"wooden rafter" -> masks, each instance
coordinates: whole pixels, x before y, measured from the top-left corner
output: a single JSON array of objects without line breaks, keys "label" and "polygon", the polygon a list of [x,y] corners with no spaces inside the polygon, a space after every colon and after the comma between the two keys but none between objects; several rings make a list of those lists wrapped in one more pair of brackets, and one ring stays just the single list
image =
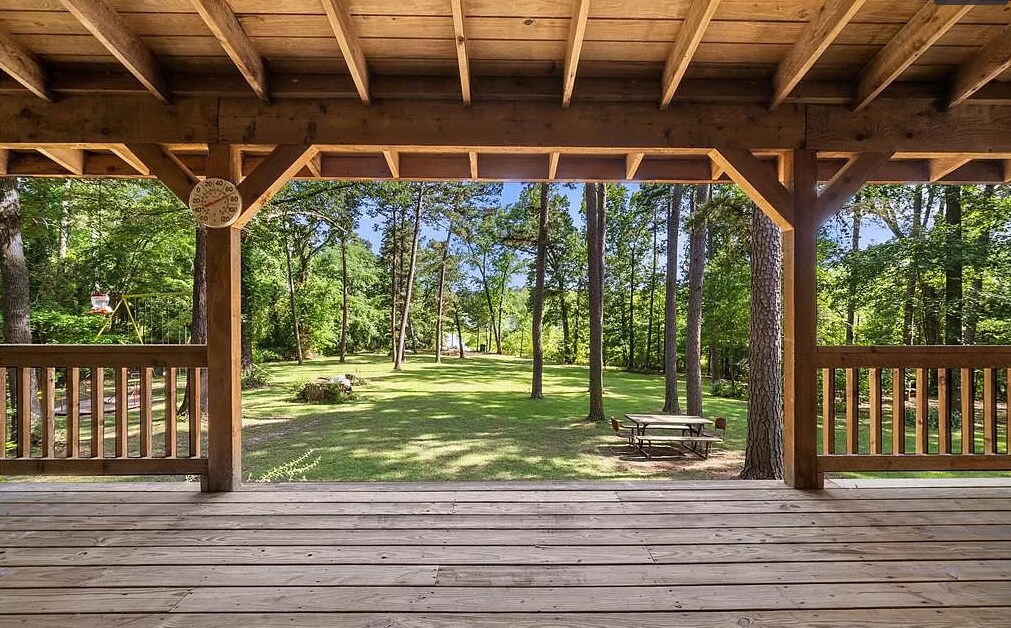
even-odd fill
[{"label": "wooden rafter", "polygon": [[788,54],[778,66],[773,82],[773,94],[770,107],[775,108],[782,104],[799,83],[862,7],[866,4],[867,0],[826,0],[824,4],[802,32]]},{"label": "wooden rafter", "polygon": [[387,150],[382,153],[388,166],[391,176],[395,179],[400,178],[400,157],[398,152]]},{"label": "wooden rafter", "polygon": [[890,152],[882,153],[861,153],[851,158],[847,163],[826,185],[818,195],[816,224],[821,225],[833,215],[838,212],[861,187],[892,158],[894,153]]},{"label": "wooden rafter", "polygon": [[892,83],[967,13],[973,8],[971,4],[963,5],[940,5],[928,2],[889,42],[874,58],[861,74],[854,109],[858,111],[866,107],[884,90]]},{"label": "wooden rafter", "polygon": [[553,152],[548,155],[548,163],[547,176],[548,180],[555,180],[557,176],[557,172],[560,158],[560,153],[556,152]]},{"label": "wooden rafter", "polygon": [[61,0],[62,3],[87,30],[91,32],[103,45],[114,56],[142,83],[147,90],[163,102],[168,103],[170,98],[161,66],[154,55],[132,30],[128,27],[119,14],[103,0]]},{"label": "wooden rafter", "polygon": [[467,41],[465,31],[463,4],[463,0],[451,0],[455,40],[460,79],[462,98],[465,105],[471,105],[471,88],[469,58],[467,50]]},{"label": "wooden rafter", "polygon": [[0,69],[9,75],[38,97],[50,102],[54,99],[48,89],[45,71],[32,53],[9,35],[6,31],[0,29]]},{"label": "wooden rafter", "polygon": [[353,81],[362,101],[366,104],[371,103],[370,88],[370,78],[366,60],[358,39],[357,33],[345,0],[321,0],[329,22],[340,47]]},{"label": "wooden rafter", "polygon": [[626,156],[625,179],[627,181],[634,180],[636,174],[644,158],[644,153],[631,153]]},{"label": "wooden rafter", "polygon": [[722,149],[711,152],[711,158],[736,183],[743,188],[751,199],[784,230],[792,228],[794,211],[792,194],[769,168],[750,151],[743,149]]},{"label": "wooden rafter", "polygon": [[477,152],[469,152],[468,155],[469,159],[470,171],[470,175],[472,179],[477,180],[479,177],[479,160]]},{"label": "wooden rafter", "polygon": [[279,145],[262,161],[237,185],[245,207],[235,225],[241,227],[247,224],[270,198],[280,190],[317,153],[317,149],[309,145]]},{"label": "wooden rafter", "polygon": [[563,80],[562,101],[562,107],[566,108],[570,105],[571,101],[589,14],[590,0],[573,0],[573,6],[566,51]]},{"label": "wooden rafter", "polygon": [[125,147],[144,164],[152,175],[158,179],[185,204],[189,204],[189,196],[196,181],[190,172],[160,146],[156,144],[129,144]]},{"label": "wooden rafter", "polygon": [[686,17],[672,49],[667,59],[662,77],[660,105],[664,110],[669,106],[673,98],[716,11],[721,0],[692,0]]},{"label": "wooden rafter", "polygon": [[191,0],[194,7],[212,33],[219,42],[250,86],[260,99],[269,102],[269,94],[268,77],[265,62],[248,37],[229,6],[225,0]]},{"label": "wooden rafter", "polygon": [[970,97],[1011,67],[1011,24],[987,42],[973,59],[960,67],[957,71],[952,81],[948,106],[953,107],[963,103]]},{"label": "wooden rafter", "polygon": [[954,156],[931,159],[928,166],[929,176],[930,182],[938,182],[973,160],[971,156],[954,155]]},{"label": "wooden rafter", "polygon": [[39,147],[38,151],[74,175],[80,176],[84,173],[86,156],[83,149],[76,148],[56,147],[47,146],[43,147]]},{"label": "wooden rafter", "polygon": [[145,163],[124,144],[116,144],[109,147],[112,152],[140,174],[145,176],[150,175],[150,170]]}]

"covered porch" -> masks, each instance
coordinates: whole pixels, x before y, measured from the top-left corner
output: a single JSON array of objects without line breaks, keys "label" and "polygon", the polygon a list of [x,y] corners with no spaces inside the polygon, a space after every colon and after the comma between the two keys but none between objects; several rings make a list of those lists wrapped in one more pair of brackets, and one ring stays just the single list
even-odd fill
[{"label": "covered porch", "polygon": [[912,625],[956,628],[1005,625],[1011,602],[1011,483],[999,479],[963,481],[828,481],[823,491],[797,491],[776,482],[725,483],[533,482],[500,483],[249,485],[233,493],[207,494],[182,484],[0,485],[0,623],[6,626],[183,626],[426,627],[454,625],[600,627],[657,625],[724,626],[795,626]]}]

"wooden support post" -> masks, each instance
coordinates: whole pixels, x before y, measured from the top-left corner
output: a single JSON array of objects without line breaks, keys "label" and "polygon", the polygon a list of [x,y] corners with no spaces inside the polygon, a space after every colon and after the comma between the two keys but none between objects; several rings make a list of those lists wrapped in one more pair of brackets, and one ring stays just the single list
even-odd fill
[{"label": "wooden support post", "polygon": [[816,215],[818,196],[815,152],[795,149],[784,160],[783,177],[792,189],[793,203],[792,228],[784,231],[784,385],[784,480],[795,488],[821,488],[824,476],[817,471],[817,372],[816,363],[817,341],[817,236],[818,226]]},{"label": "wooden support post", "polygon": [[[208,367],[207,447],[208,467],[207,490],[214,492],[231,491],[239,488],[241,483],[241,322],[240,285],[241,228],[232,227],[207,229],[207,269]],[[235,171],[234,160],[229,159],[232,150],[226,145],[211,145],[208,159],[208,176],[237,181],[239,173]]]}]

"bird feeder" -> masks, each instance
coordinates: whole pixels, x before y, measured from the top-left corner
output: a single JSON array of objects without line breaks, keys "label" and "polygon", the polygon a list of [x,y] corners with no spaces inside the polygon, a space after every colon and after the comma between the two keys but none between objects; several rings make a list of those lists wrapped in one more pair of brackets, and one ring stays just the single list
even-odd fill
[{"label": "bird feeder", "polygon": [[110,297],[107,293],[101,292],[95,292],[90,296],[91,307],[90,314],[103,315],[107,316],[112,314],[113,310],[110,306]]}]

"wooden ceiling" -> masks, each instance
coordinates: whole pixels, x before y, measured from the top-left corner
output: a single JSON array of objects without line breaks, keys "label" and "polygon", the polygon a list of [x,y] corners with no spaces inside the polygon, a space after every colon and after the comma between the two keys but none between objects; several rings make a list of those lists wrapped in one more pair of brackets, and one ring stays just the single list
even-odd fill
[{"label": "wooden ceiling", "polygon": [[[938,6],[931,0],[301,0],[0,0],[0,95],[9,102],[53,102],[66,108],[78,98],[125,103],[144,96],[169,108],[193,98],[244,98],[271,108],[286,100],[357,100],[362,108],[389,100],[454,102],[462,111],[490,102],[554,102],[557,109],[585,110],[599,103],[653,103],[663,110],[694,103],[748,103],[769,112],[813,106],[832,107],[854,114],[882,109],[881,102],[922,102],[942,113],[969,107],[1011,108],[1011,11],[1008,6]],[[611,150],[591,155],[565,149],[526,152],[474,145],[472,150],[443,150],[436,146],[398,146],[326,147],[303,176],[363,178],[614,179],[677,181],[722,180],[703,146],[676,156],[663,152]],[[46,176],[132,176],[148,174],[124,145],[68,137],[67,141],[46,143],[10,134],[0,140],[0,173]],[[881,180],[1005,182],[1011,175],[1010,156],[981,141],[972,152],[901,150],[879,176]],[[848,156],[819,148],[827,174]],[[255,142],[245,158],[251,163],[272,142]],[[217,138],[191,138],[198,146]],[[182,153],[180,159],[194,161],[194,153]]]}]

